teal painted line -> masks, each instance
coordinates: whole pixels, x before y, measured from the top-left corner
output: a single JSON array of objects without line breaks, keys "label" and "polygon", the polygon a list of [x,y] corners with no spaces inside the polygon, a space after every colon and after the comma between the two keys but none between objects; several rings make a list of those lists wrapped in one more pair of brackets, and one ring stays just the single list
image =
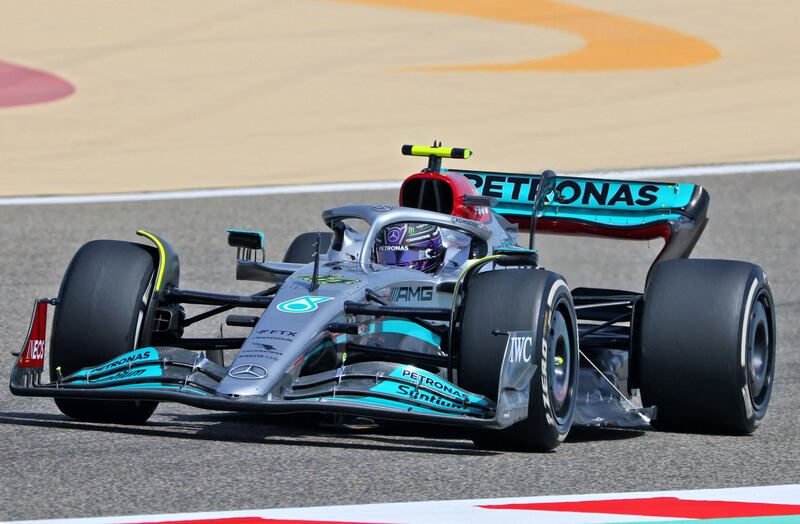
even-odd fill
[{"label": "teal painted line", "polygon": [[[579,220],[613,226],[633,226],[668,220],[680,220],[684,215],[670,212],[642,212],[637,211],[624,213],[593,209],[577,209],[565,210],[560,207],[546,206],[540,216],[554,219]],[[530,206],[514,205],[515,206],[506,205],[493,208],[500,215],[530,216],[531,210]]]},{"label": "teal painted line", "polygon": [[[670,524],[800,524],[800,515],[788,515],[784,516],[741,517],[731,518],[699,519],[660,521],[658,522],[667,522]],[[625,524],[653,524],[653,520],[641,521],[635,522],[625,521]],[[619,520],[609,520],[604,524],[620,524]]]},{"label": "teal painted line", "polygon": [[140,366],[129,369],[125,367],[113,371],[109,374],[96,378],[92,375],[88,376],[84,374],[82,378],[78,380],[70,380],[65,386],[70,386],[90,384],[98,384],[120,382],[124,382],[134,378],[138,379],[143,378],[160,378],[162,374],[161,366],[155,365]]},{"label": "teal painted line", "polygon": [[[481,416],[484,412],[473,407],[463,407],[434,393],[420,391],[415,396],[411,396],[415,387],[407,384],[399,384],[390,380],[386,380],[369,389],[371,391],[405,399],[413,400],[431,406],[458,411],[460,414],[476,416]],[[401,400],[404,406],[408,405]]]},{"label": "teal painted line", "polygon": [[85,379],[87,375],[96,375],[100,373],[106,373],[115,370],[123,370],[127,369],[129,364],[148,362],[161,362],[156,349],[152,347],[145,347],[126,353],[93,368],[84,368],[66,377],[67,379],[78,378]]},{"label": "teal painted line", "polygon": [[182,392],[189,392],[205,396],[209,396],[209,393],[189,386],[180,386],[168,384],[154,383],[141,383],[139,384],[129,384],[110,386],[106,389],[159,389],[176,390]]},{"label": "teal painted line", "polygon": [[246,230],[231,229],[227,229],[226,232],[229,233],[237,233],[254,234],[260,236],[260,241],[261,249],[263,249],[265,244],[265,236],[263,232]]},{"label": "teal painted line", "polygon": [[382,333],[394,333],[413,337],[436,346],[440,346],[441,342],[441,337],[416,323],[404,320],[385,320],[371,324],[369,330],[369,334]]},{"label": "teal painted line", "polygon": [[334,397],[320,397],[326,400],[335,401],[343,401],[376,406],[393,408],[402,411],[407,411],[423,413],[430,413],[448,416],[461,416],[463,415],[450,414],[438,411],[411,405],[401,402],[375,397],[357,397],[338,396]]},{"label": "teal painted line", "polygon": [[[553,205],[562,209],[614,209],[622,212],[649,211],[658,211],[665,208],[678,209],[688,205],[695,188],[695,184],[677,183],[664,183],[561,176],[556,176],[556,186],[567,201],[574,200],[568,203],[554,203]],[[530,208],[535,187],[531,187],[533,182],[538,182],[540,175],[531,175],[508,173],[487,173],[469,170],[443,170],[462,173],[483,179],[480,185],[483,195],[496,196],[501,204],[519,204]]]},{"label": "teal painted line", "polygon": [[466,391],[458,387],[439,376],[424,370],[411,366],[406,366],[401,368],[397,368],[390,373],[388,377],[401,378],[414,381],[416,377],[421,376],[422,380],[421,384],[429,388],[440,391],[454,397],[466,397],[470,403],[477,404],[488,405],[485,399],[470,394]]},{"label": "teal painted line", "polygon": [[[542,217],[581,220],[611,226],[639,226],[663,220],[676,220],[684,217],[680,212],[689,204],[697,186],[693,184],[664,183],[618,180],[609,180],[562,176],[557,176],[556,186],[562,198],[559,202],[548,202],[542,210]],[[467,170],[451,170],[457,173],[463,173],[475,183],[483,195],[497,197],[499,205],[493,209],[502,215],[530,215],[536,188],[541,175],[531,175],[508,173],[489,173]]]}]

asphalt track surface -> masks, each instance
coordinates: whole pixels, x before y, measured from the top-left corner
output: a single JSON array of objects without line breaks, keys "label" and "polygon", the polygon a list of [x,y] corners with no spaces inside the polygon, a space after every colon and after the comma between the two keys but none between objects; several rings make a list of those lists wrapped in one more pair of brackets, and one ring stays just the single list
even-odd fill
[{"label": "asphalt track surface", "polygon": [[[734,437],[606,430],[576,431],[554,454],[484,453],[452,432],[435,432],[428,428],[398,427],[376,431],[352,431],[311,425],[302,421],[208,412],[163,403],[147,425],[138,427],[110,426],[73,422],[60,415],[50,400],[12,397],[4,387],[0,393],[0,519],[48,518],[402,501],[670,489],[713,488],[800,482],[800,437],[798,426],[800,387],[800,289],[797,210],[800,206],[800,172],[701,178],[711,195],[710,223],[693,256],[750,260],[762,265],[771,279],[778,315],[778,365],[775,388],[768,416],[754,436]],[[269,256],[278,259],[296,233],[319,229],[322,208],[351,202],[396,202],[395,192],[365,192],[112,204],[0,207],[0,350],[0,381],[7,383],[12,356],[26,331],[32,298],[57,294],[60,278],[74,250],[92,238],[133,238],[136,228],[147,227],[170,238],[182,258],[182,286],[230,292],[256,290],[258,283],[234,282],[234,252],[226,245],[225,228],[266,229]],[[544,264],[565,274],[572,286],[590,284],[641,289],[648,261],[659,247],[655,245],[546,237],[540,243]],[[213,322],[195,334],[211,335],[220,329]]]}]

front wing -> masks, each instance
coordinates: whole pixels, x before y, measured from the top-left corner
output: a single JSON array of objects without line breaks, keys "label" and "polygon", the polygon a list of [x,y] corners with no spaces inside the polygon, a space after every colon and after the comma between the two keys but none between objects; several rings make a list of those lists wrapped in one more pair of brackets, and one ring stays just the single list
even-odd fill
[{"label": "front wing", "polygon": [[[55,370],[56,381],[43,382],[44,354],[44,335],[36,333],[39,322],[35,316],[29,336],[12,369],[10,388],[14,395],[62,398],[88,399],[172,401],[207,409],[275,414],[299,412],[335,413],[391,420],[402,420],[470,427],[505,428],[527,417],[531,380],[537,367],[530,362],[513,358],[507,346],[501,373],[497,402],[467,391],[432,373],[413,366],[388,362],[361,362],[322,373],[295,378],[288,386],[261,396],[230,396],[217,393],[217,387],[229,371],[206,358],[202,352],[170,347],[145,347],[125,354],[99,366],[82,369],[62,377],[59,369]],[[512,336],[530,336],[529,332],[511,333]],[[38,302],[36,308],[41,311],[43,302]]]}]

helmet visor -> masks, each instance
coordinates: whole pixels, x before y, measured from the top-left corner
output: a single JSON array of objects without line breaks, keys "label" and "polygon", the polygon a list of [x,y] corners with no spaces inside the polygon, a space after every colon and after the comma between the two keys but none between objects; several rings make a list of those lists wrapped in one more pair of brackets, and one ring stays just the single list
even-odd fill
[{"label": "helmet visor", "polygon": [[383,248],[378,248],[376,254],[376,262],[383,265],[398,266],[409,267],[416,262],[430,258],[429,255],[430,249],[417,249],[395,250]]}]

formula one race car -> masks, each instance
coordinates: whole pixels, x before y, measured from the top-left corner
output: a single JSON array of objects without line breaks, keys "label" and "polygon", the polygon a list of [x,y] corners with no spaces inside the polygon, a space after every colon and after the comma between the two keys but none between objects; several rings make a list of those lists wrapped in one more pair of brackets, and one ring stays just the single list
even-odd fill
[{"label": "formula one race car", "polygon": [[[266,413],[314,412],[377,421],[412,421],[457,426],[481,448],[549,451],[559,445],[573,424],[739,434],[752,432],[766,413],[772,388],[775,360],[775,316],[771,290],[762,268],[742,261],[687,259],[707,222],[708,193],[697,185],[606,180],[558,176],[550,170],[537,175],[442,169],[441,158],[469,158],[470,149],[403,146],[403,154],[428,157],[428,167],[404,180],[398,205],[352,205],[325,210],[321,216],[329,231],[303,234],[293,241],[282,262],[265,261],[263,233],[230,229],[227,242],[237,250],[237,279],[268,282],[273,286],[246,297],[180,288],[178,258],[169,244],[155,233],[138,231],[151,245],[97,239],[82,246],[68,266],[57,298],[36,300],[30,331],[11,374],[11,392],[17,395],[54,397],[61,412],[77,420],[143,424],[162,400],[209,409]],[[535,232],[666,240],[649,272],[644,293],[594,288],[570,289],[562,276],[538,266]],[[226,324],[251,328],[248,338],[188,338],[183,333],[191,324],[239,307],[264,309],[260,316],[228,315]],[[43,381],[47,308],[55,306],[49,361],[49,381]],[[189,318],[181,304],[201,304],[215,307]],[[517,246],[518,229],[529,230],[528,247]],[[224,364],[223,349],[239,349],[234,361]]]}]

